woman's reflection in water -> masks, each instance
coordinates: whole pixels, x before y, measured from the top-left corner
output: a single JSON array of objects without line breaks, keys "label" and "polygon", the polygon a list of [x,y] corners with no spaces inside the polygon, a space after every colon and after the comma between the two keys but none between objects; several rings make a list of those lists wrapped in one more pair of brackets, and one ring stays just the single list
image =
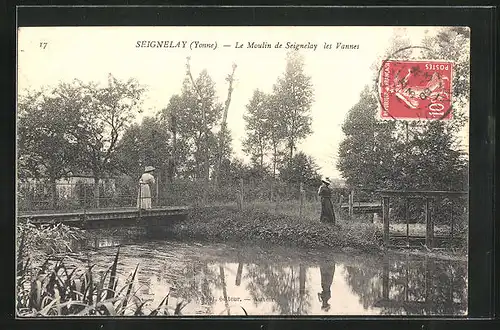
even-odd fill
[{"label": "woman's reflection in water", "polygon": [[331,297],[331,287],[335,271],[335,262],[330,262],[332,263],[324,264],[320,265],[321,283],[322,288],[322,292],[318,293],[319,300],[322,304],[321,308],[325,311],[328,311],[330,308],[330,304],[328,303]]}]

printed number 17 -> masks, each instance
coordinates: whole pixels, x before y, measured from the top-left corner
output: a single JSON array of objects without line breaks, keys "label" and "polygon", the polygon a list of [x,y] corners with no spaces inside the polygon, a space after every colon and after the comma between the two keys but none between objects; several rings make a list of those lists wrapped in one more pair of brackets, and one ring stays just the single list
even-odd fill
[{"label": "printed number 17", "polygon": [[40,48],[45,49],[47,45],[47,42],[40,42]]}]

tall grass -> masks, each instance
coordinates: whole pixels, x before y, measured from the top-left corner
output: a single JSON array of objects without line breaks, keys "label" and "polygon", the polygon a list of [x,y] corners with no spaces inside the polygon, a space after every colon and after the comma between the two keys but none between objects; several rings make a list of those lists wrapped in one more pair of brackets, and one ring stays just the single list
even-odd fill
[{"label": "tall grass", "polygon": [[117,268],[119,257],[119,247],[113,262],[107,270],[99,274],[94,270],[95,264],[84,267],[67,267],[62,261],[49,258],[39,267],[34,267],[29,259],[22,261],[17,273],[17,299],[16,303],[17,315],[21,317],[70,316],[154,316],[181,315],[181,311],[186,305],[180,301],[175,308],[168,306],[169,293],[156,308],[147,310],[146,306],[151,300],[143,300],[136,294],[138,290],[134,290],[134,282],[137,276],[139,264],[135,268],[134,272],[129,275],[121,288],[117,288],[119,280],[117,272]]},{"label": "tall grass", "polygon": [[46,257],[44,262],[39,266],[34,264],[33,259],[37,259],[41,256],[31,253],[32,249],[41,249],[49,253],[71,250],[71,241],[81,239],[86,236],[84,232],[63,225],[39,227],[29,223],[19,224],[17,241],[16,312],[19,317],[70,316],[147,316],[180,315],[185,305],[182,301],[174,308],[168,305],[169,293],[156,308],[152,309],[148,306],[149,300],[142,300],[137,294],[134,284],[138,274],[139,264],[135,269],[125,280],[123,286],[118,289],[119,277],[117,270],[119,256],[119,247],[111,265],[104,272],[97,272],[95,263],[80,267],[68,266],[64,263],[62,258]]}]

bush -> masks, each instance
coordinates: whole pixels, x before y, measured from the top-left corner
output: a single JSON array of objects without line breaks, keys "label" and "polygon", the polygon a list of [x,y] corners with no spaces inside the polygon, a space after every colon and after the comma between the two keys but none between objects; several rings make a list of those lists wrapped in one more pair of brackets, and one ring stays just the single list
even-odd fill
[{"label": "bush", "polygon": [[35,252],[50,254],[61,252],[71,251],[74,244],[86,238],[87,238],[87,232],[77,228],[67,226],[61,223],[53,225],[50,224],[36,225],[28,221],[24,222],[19,222],[17,225],[17,245],[18,253],[22,257],[28,257],[30,253]]}]

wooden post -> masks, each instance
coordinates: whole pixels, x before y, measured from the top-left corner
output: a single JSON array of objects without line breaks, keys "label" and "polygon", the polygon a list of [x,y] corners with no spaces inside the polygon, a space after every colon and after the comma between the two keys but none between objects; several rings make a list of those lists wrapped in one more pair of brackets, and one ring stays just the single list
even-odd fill
[{"label": "wooden post", "polygon": [[384,245],[387,247],[389,244],[389,207],[390,201],[389,197],[383,197],[382,199],[383,227],[383,231]]},{"label": "wooden post", "polygon": [[432,216],[431,211],[430,205],[431,203],[431,198],[427,197],[425,198],[424,211],[426,223],[426,246],[429,248],[433,248],[434,234],[434,220]]},{"label": "wooden post", "polygon": [[355,191],[351,190],[349,196],[349,202],[348,209],[349,217],[350,219],[353,215],[353,202],[354,192]]}]

